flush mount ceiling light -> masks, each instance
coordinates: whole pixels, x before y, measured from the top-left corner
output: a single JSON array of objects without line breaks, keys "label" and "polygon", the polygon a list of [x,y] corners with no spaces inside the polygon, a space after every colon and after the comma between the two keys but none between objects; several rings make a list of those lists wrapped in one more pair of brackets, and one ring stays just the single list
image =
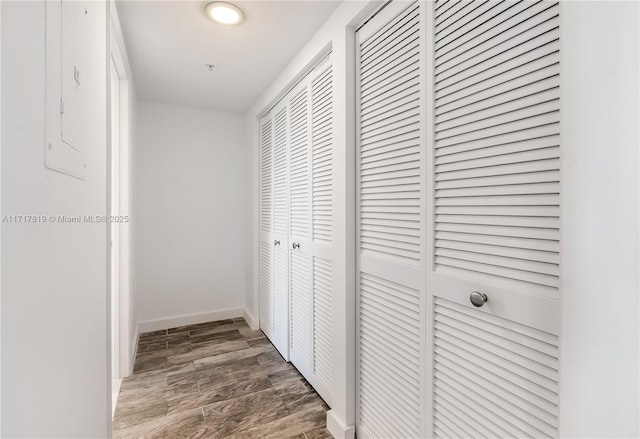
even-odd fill
[{"label": "flush mount ceiling light", "polygon": [[205,10],[208,17],[219,23],[227,25],[235,25],[241,23],[244,18],[244,13],[240,8],[232,4],[224,2],[213,2],[206,5]]}]

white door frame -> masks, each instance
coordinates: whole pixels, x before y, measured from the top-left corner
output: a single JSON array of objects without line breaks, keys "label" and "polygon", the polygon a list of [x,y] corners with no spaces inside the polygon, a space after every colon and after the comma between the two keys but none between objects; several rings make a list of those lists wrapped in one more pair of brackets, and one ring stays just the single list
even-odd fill
[{"label": "white door frame", "polygon": [[[109,223],[110,229],[110,283],[111,305],[111,352],[112,380],[117,380],[121,378],[120,363],[120,257],[120,243],[119,222],[113,221]],[[110,62],[110,76],[111,86],[110,90],[111,108],[111,154],[110,158],[111,164],[110,195],[109,200],[111,217],[120,217],[120,166],[119,162],[120,154],[120,76],[112,56]]]},{"label": "white door frame", "polygon": [[[111,178],[115,181],[108,187],[109,195],[109,200],[117,200],[118,206],[111,214],[120,216],[119,220],[127,217],[127,221],[119,221],[111,224],[118,227],[118,232],[115,236],[119,242],[114,247],[117,251],[118,266],[111,271],[118,274],[117,288],[119,292],[117,299],[118,305],[118,328],[113,333],[118,335],[119,350],[117,354],[119,362],[118,373],[113,375],[122,378],[130,375],[133,370],[135,342],[134,337],[138,336],[132,333],[131,308],[132,297],[131,292],[132,277],[131,266],[130,217],[131,205],[130,188],[132,129],[131,123],[133,95],[131,77],[131,72],[126,53],[119,20],[114,2],[111,2],[110,13],[110,35],[111,39],[110,54],[119,79],[119,105],[118,136],[119,150],[111,155],[118,158],[117,164],[113,164]],[[111,194],[113,187],[118,187],[118,194]]]},{"label": "white door frame", "polygon": [[[0,90],[0,114],[2,114],[1,111],[2,104],[1,95],[1,87]],[[0,402],[0,433],[1,431],[1,412],[2,414],[1,406]],[[2,3],[0,0],[0,23],[1,21],[1,17]],[[1,346],[0,348],[0,376],[1,374]],[[0,279],[0,304],[1,302],[1,292],[2,288]],[[0,50],[0,73],[1,71],[1,48]],[[1,117],[0,119],[0,139],[1,137]],[[0,250],[1,248],[1,232],[0,230]],[[0,33],[0,48],[1,46],[1,31]],[[0,307],[0,317],[1,315],[1,305]],[[1,73],[0,75],[0,84],[1,82]],[[1,265],[1,256],[0,258],[0,267]],[[0,395],[1,393],[1,384],[0,386]],[[0,199],[0,207],[1,205],[1,197]],[[1,330],[0,332],[0,339],[1,337]],[[1,158],[0,160],[0,166],[1,164]],[[1,189],[1,183],[0,188]],[[0,319],[1,324],[1,318]],[[0,323],[0,329],[1,325]],[[1,152],[0,155],[1,157]],[[1,177],[0,180],[1,182]],[[0,253],[1,255],[1,250]]]}]

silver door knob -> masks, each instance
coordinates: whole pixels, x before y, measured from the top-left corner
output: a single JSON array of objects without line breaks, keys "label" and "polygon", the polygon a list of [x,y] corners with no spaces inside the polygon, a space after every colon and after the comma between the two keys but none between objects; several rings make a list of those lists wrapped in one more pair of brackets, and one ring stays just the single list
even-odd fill
[{"label": "silver door knob", "polygon": [[300,244],[299,243],[295,243],[295,241],[292,245],[292,247],[294,250],[298,248],[300,248]]},{"label": "silver door knob", "polygon": [[482,307],[488,300],[488,298],[486,294],[478,292],[479,291],[473,291],[470,295],[470,302],[476,307]]},{"label": "silver door knob", "polygon": [[274,240],[274,246],[278,246],[280,245],[280,241],[278,240]]}]

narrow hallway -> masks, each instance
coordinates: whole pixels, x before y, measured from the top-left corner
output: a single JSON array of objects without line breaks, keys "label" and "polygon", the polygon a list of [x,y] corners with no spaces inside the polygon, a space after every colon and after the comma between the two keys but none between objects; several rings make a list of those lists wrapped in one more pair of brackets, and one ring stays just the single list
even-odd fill
[{"label": "narrow hallway", "polygon": [[0,0],[0,439],[640,439],[640,0]]},{"label": "narrow hallway", "polygon": [[253,331],[243,319],[224,320],[140,334],[134,374],[123,380],[113,425],[113,438],[147,437],[160,438],[287,437],[315,439],[332,437],[325,428],[327,406],[293,366],[285,362],[261,331]]}]

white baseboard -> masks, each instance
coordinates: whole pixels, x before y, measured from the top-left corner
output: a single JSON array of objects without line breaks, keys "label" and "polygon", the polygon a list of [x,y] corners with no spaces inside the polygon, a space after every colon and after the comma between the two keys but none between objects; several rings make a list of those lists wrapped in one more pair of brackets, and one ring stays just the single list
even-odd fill
[{"label": "white baseboard", "polygon": [[327,413],[327,430],[331,433],[334,438],[339,439],[355,439],[355,426],[346,426],[341,420],[337,418],[333,410],[329,410]]},{"label": "white baseboard", "polygon": [[152,320],[139,322],[139,333],[143,333],[148,332],[168,329],[181,326],[204,323],[220,320],[243,317],[244,312],[243,308],[235,308],[233,309],[219,310],[202,313],[192,314]]},{"label": "white baseboard", "polygon": [[245,309],[243,312],[243,316],[245,320],[250,327],[254,331],[259,329],[259,320],[253,316]]}]

